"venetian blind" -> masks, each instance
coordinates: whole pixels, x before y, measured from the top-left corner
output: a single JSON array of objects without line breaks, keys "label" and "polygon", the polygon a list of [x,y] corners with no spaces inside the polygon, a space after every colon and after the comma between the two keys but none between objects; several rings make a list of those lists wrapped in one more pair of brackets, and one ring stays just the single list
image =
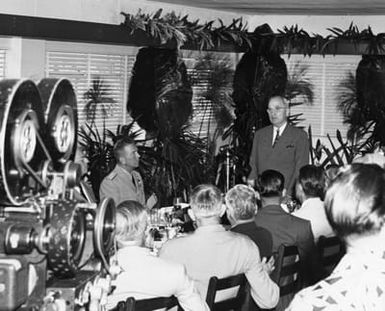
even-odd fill
[{"label": "venetian blind", "polygon": [[[213,102],[204,97],[204,93],[208,90],[210,82],[210,77],[213,71],[209,69],[199,69],[199,74],[196,65],[203,56],[205,52],[191,51],[182,51],[183,59],[186,65],[190,81],[193,81],[192,85],[193,93],[192,106],[193,104],[193,112],[190,121],[190,128],[193,133],[198,134],[203,138],[213,134],[217,127],[217,123],[215,119],[214,112]],[[211,56],[220,61],[228,61],[233,65],[233,69],[235,70],[235,66],[238,60],[238,54],[230,53],[210,52]],[[200,79],[196,79],[198,75]]]},{"label": "venetian blind", "polygon": [[356,55],[342,55],[330,56],[313,55],[309,58],[302,55],[292,55],[289,57],[285,56],[284,58],[287,64],[289,75],[295,68],[294,64],[298,62],[308,67],[306,77],[313,85],[314,97],[314,101],[312,105],[305,104],[297,106],[291,107],[291,114],[302,113],[303,121],[298,124],[306,129],[311,125],[314,139],[319,138],[324,141],[327,134],[335,138],[337,128],[345,138],[347,126],[343,124],[343,114],[338,110],[339,96],[343,90],[339,84],[348,77],[349,72],[355,72],[361,57]]},{"label": "venetian blind", "polygon": [[[99,53],[88,53],[61,51],[46,51],[46,77],[68,78],[74,86],[77,97],[79,125],[84,125],[86,121],[86,113],[85,108],[87,100],[84,96],[85,93],[92,85],[93,80],[98,79],[102,80],[103,90],[107,92],[105,96],[113,100],[113,104],[108,102],[99,104],[107,107],[108,112],[105,116],[105,120],[106,128],[114,132],[118,124],[126,124],[128,116],[126,110],[126,102],[128,86],[132,68],[135,60],[135,55],[111,54]],[[103,122],[104,116],[101,109],[97,109],[95,122],[100,132],[103,127]]]}]

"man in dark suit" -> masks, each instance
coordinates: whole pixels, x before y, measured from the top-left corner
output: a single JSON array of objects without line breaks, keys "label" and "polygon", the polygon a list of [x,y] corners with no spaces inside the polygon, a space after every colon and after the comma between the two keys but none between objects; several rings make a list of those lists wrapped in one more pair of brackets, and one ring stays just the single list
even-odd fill
[{"label": "man in dark suit", "polygon": [[253,186],[259,174],[268,169],[276,170],[282,173],[285,178],[285,187],[288,191],[288,195],[291,196],[294,184],[300,168],[309,163],[309,143],[306,133],[302,130],[288,124],[287,120],[288,114],[288,103],[283,97],[275,96],[269,100],[267,111],[270,119],[271,125],[263,128],[257,131],[254,136],[253,144],[249,163],[251,167],[251,171],[248,178],[249,184]]},{"label": "man in dark suit", "polygon": [[258,194],[250,187],[241,184],[237,184],[226,193],[225,199],[227,210],[227,216],[232,226],[230,230],[239,233],[246,235],[258,246],[260,253],[260,257],[268,260],[272,254],[272,236],[269,231],[256,225],[254,221],[254,218],[257,212],[257,198]]},{"label": "man in dark suit", "polygon": [[257,225],[266,229],[271,232],[273,240],[273,252],[277,252],[278,248],[281,244],[288,245],[293,245],[297,246],[302,264],[304,277],[306,278],[306,283],[313,283],[318,278],[318,274],[322,273],[317,256],[313,235],[310,222],[292,215],[284,211],[280,204],[285,194],[284,187],[284,178],[282,174],[274,170],[267,170],[262,173],[259,183],[262,206],[255,217],[255,221]]}]

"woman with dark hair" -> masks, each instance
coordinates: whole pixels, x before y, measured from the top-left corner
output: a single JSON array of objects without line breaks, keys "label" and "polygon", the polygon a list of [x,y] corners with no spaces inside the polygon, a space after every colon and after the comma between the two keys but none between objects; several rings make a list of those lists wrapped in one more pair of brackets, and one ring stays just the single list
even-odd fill
[{"label": "woman with dark hair", "polygon": [[321,235],[327,237],[335,235],[327,219],[324,207],[324,201],[323,203],[325,188],[325,173],[323,168],[312,165],[305,165],[300,170],[298,179],[296,185],[296,196],[301,203],[301,207],[292,214],[303,219],[309,220],[311,224],[311,227],[315,241],[317,241]]},{"label": "woman with dark hair", "polygon": [[347,246],[347,252],[330,276],[314,285],[299,292],[287,310],[299,311],[316,310],[342,310],[346,311],[355,310],[385,310],[385,207],[385,170],[374,164],[353,164],[342,169],[331,185],[326,194],[325,203],[326,213],[331,225],[340,238],[344,240]]}]

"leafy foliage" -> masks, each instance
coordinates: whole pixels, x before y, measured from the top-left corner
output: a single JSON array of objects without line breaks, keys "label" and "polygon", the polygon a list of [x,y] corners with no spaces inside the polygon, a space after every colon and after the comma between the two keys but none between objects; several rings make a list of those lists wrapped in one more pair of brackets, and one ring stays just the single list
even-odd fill
[{"label": "leafy foliage", "polygon": [[[287,71],[289,72],[285,92],[285,97],[289,102],[289,107],[305,104],[312,104],[314,99],[313,84],[307,76],[308,66],[298,61]],[[293,114],[289,115],[288,119],[291,124],[296,125],[302,121],[302,113],[297,114]]]},{"label": "leafy foliage", "polygon": [[235,19],[228,27],[219,19],[220,26],[216,28],[213,27],[213,21],[200,24],[198,19],[192,22],[188,21],[188,15],[183,16],[174,14],[175,12],[168,13],[162,16],[162,9],[159,10],[153,14],[146,14],[139,10],[137,14],[133,15],[124,12],[120,13],[126,18],[122,25],[128,28],[130,34],[132,34],[137,30],[145,31],[150,36],[159,40],[162,45],[169,41],[175,41],[178,48],[188,41],[197,44],[201,49],[208,49],[220,44],[223,41],[229,41],[241,45],[246,44],[250,45],[250,41],[247,35],[247,25],[243,23],[242,18]]},{"label": "leafy foliage", "polygon": [[313,141],[311,127],[309,125],[308,134],[310,146],[310,153],[311,163],[325,168],[329,165],[343,166],[352,162],[355,156],[359,153],[359,149],[357,147],[352,141],[348,140],[344,141],[341,134],[339,130],[336,131],[336,135],[338,146],[334,143],[329,134],[327,136],[331,149],[327,147],[318,139],[315,146],[311,145]]},{"label": "leafy foliage", "polygon": [[315,53],[324,54],[337,51],[339,44],[351,43],[356,51],[363,42],[366,46],[365,54],[375,54],[385,53],[385,33],[374,34],[370,26],[360,31],[352,22],[348,29],[344,30],[336,27],[326,29],[331,33],[324,37],[318,34],[311,34],[296,25],[286,26],[274,33],[248,32],[247,24],[240,18],[235,20],[227,27],[222,20],[213,20],[202,23],[198,20],[188,21],[188,15],[183,16],[177,15],[173,12],[162,15],[163,11],[161,9],[152,14],[145,14],[140,10],[134,15],[122,12],[125,19],[122,24],[131,35],[138,31],[143,31],[151,38],[158,40],[160,45],[175,41],[177,48],[189,43],[196,46],[201,50],[215,48],[225,43],[229,43],[240,49],[253,51],[259,53],[263,50],[267,52],[280,53],[302,53],[309,56]]},{"label": "leafy foliage", "polygon": [[194,135],[186,129],[192,110],[192,91],[184,63],[179,57],[177,50],[171,50],[159,48],[142,48],[138,54],[132,75],[127,107],[140,126],[147,130],[151,139],[141,149],[141,167],[145,184],[156,191],[164,204],[172,197],[186,195],[192,186],[207,180],[208,166],[205,165],[207,160],[207,145],[206,141]]},{"label": "leafy foliage", "polygon": [[95,120],[97,112],[100,110],[102,114],[103,118],[103,122],[105,122],[105,119],[111,111],[112,107],[116,102],[110,95],[110,90],[108,86],[104,82],[101,78],[98,77],[92,80],[92,84],[90,88],[85,92],[83,96],[86,101],[85,109],[87,121],[89,121],[91,127],[95,126]]},{"label": "leafy foliage", "polygon": [[[203,81],[207,81],[207,84],[204,91],[199,93],[199,100],[202,106],[206,106],[203,115],[201,118],[201,123],[198,135],[200,136],[203,129],[204,120],[212,113],[216,124],[212,126],[215,128],[212,134],[211,129],[212,124],[208,124],[207,135],[213,134],[213,140],[215,140],[218,136],[223,134],[224,129],[231,125],[234,118],[233,111],[233,103],[230,92],[232,91],[232,83],[234,72],[230,58],[218,57],[211,53],[204,53],[198,60],[194,67],[194,74],[191,80],[193,86],[198,85]],[[208,102],[211,104],[209,108]]]},{"label": "leafy foliage", "polygon": [[137,120],[138,124],[152,135],[158,135],[166,136],[170,132],[178,131],[188,120],[192,111],[192,89],[187,77],[186,67],[183,61],[178,55],[178,51],[161,48],[152,48],[140,48],[133,70],[128,97],[127,108],[133,117]]}]

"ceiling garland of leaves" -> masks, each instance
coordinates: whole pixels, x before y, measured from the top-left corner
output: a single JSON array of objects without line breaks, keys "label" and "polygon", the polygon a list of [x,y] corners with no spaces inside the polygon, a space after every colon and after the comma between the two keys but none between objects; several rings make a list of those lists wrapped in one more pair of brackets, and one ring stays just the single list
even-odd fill
[{"label": "ceiling garland of leaves", "polygon": [[276,33],[256,33],[247,31],[247,23],[243,22],[242,18],[234,19],[230,25],[225,25],[221,19],[209,21],[202,23],[198,20],[190,21],[187,15],[181,16],[174,12],[163,14],[162,8],[153,14],[144,13],[140,10],[134,15],[122,12],[125,19],[121,25],[127,29],[131,36],[138,31],[143,31],[150,37],[160,41],[160,46],[172,41],[179,48],[187,44],[195,45],[199,50],[210,50],[225,44],[232,44],[236,48],[244,51],[257,48],[282,53],[301,53],[305,55],[337,53],[339,45],[348,43],[353,46],[355,52],[360,51],[360,45],[365,44],[364,54],[385,54],[385,33],[374,34],[370,26],[360,31],[357,26],[352,24],[345,30],[335,27],[326,29],[331,33],[325,37],[318,34],[311,34],[295,25],[281,29]]}]

